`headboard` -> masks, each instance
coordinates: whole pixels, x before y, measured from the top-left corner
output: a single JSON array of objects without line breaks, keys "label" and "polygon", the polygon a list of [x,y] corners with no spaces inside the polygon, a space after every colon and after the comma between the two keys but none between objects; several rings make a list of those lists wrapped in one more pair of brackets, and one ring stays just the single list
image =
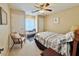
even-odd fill
[{"label": "headboard", "polygon": [[74,38],[73,45],[72,56],[76,56],[77,49],[77,45],[79,41],[79,30],[78,29],[74,31]]}]

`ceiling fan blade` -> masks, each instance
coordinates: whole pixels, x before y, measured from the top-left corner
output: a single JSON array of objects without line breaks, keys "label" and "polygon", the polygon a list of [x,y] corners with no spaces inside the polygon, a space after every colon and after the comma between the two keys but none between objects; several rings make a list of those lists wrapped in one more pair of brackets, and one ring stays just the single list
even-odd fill
[{"label": "ceiling fan blade", "polygon": [[33,7],[40,8],[39,6],[35,6]]},{"label": "ceiling fan blade", "polygon": [[47,7],[51,4],[48,3],[46,3],[45,6]]},{"label": "ceiling fan blade", "polygon": [[43,9],[43,6],[42,5],[38,6],[37,5],[34,7],[41,9]]},{"label": "ceiling fan blade", "polygon": [[45,9],[45,10],[49,11],[53,11],[50,9]]},{"label": "ceiling fan blade", "polygon": [[44,7],[45,3],[44,3],[40,5],[40,7]]},{"label": "ceiling fan blade", "polygon": [[39,11],[41,10],[36,10],[34,11],[31,12],[34,13]]}]

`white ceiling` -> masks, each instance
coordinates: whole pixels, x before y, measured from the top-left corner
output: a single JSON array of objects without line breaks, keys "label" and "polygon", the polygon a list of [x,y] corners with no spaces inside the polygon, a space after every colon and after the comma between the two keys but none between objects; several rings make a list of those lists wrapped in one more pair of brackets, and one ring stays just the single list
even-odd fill
[{"label": "white ceiling", "polygon": [[49,7],[47,7],[53,10],[52,12],[46,12],[43,14],[37,13],[33,13],[31,12],[38,9],[34,7],[35,5],[35,3],[12,3],[10,4],[9,4],[11,8],[18,9],[22,10],[26,12],[26,14],[36,15],[40,14],[41,15],[46,15],[50,14],[54,12],[57,13],[55,12],[60,12],[61,11],[75,6],[79,6],[79,4],[77,3],[50,3]]}]

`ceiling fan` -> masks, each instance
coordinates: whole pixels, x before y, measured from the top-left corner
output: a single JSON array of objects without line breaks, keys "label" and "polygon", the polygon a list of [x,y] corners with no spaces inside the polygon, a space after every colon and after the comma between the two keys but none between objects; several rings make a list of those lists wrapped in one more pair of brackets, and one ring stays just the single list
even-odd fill
[{"label": "ceiling fan", "polygon": [[32,13],[39,12],[39,11],[42,12],[47,11],[51,12],[53,10],[48,8],[48,6],[51,4],[47,3],[41,3],[43,4],[39,3],[41,4],[36,4],[35,7],[39,10],[32,11]]}]

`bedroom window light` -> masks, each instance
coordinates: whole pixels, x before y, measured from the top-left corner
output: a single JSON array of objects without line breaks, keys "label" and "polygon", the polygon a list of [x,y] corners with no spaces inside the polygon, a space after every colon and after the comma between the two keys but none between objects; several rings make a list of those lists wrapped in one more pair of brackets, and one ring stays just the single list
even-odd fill
[{"label": "bedroom window light", "polygon": [[30,31],[35,30],[35,19],[29,18],[27,18],[25,22],[25,27],[26,31]]}]

